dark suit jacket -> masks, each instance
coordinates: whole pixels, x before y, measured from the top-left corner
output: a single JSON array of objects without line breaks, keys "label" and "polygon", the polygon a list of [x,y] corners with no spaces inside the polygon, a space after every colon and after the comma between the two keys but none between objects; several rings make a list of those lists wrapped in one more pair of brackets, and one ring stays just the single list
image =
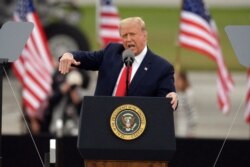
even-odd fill
[{"label": "dark suit jacket", "polygon": [[[129,88],[128,92],[128,96],[157,96],[161,97],[166,96],[167,93],[171,92],[175,92],[174,79],[174,69],[172,65],[168,62],[162,58],[156,55],[148,49],[147,53],[131,82]],[[75,60],[82,62],[79,67],[88,70],[99,70],[97,84],[95,92],[95,95],[100,96],[111,96],[113,92],[115,85],[121,69],[123,66],[122,57],[122,53],[124,49],[123,45],[111,43],[104,49],[100,51],[92,52],[81,51],[73,52],[72,53],[74,56]]]}]

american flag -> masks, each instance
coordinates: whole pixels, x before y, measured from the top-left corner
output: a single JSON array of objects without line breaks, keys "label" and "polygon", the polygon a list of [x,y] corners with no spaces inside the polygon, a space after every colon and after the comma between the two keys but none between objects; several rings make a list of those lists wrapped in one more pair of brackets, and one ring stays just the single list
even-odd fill
[{"label": "american flag", "polygon": [[112,0],[98,0],[96,9],[97,11],[97,31],[99,40],[101,43],[102,47],[104,47],[111,42],[121,42],[121,40],[119,34],[119,24],[120,20],[117,7],[113,5]]},{"label": "american flag", "polygon": [[247,89],[246,102],[245,117],[246,122],[250,124],[250,69],[249,67],[247,74]]},{"label": "american flag", "polygon": [[22,93],[23,106],[28,115],[36,117],[42,114],[38,112],[43,106],[48,96],[51,92],[51,84],[52,80],[51,76],[53,71],[53,66],[51,53],[49,52],[48,45],[41,23],[33,5],[32,0],[17,0],[17,7],[14,13],[14,20],[22,22],[22,21],[26,22],[26,21],[34,23],[34,28],[25,46],[25,47],[18,60],[13,63],[13,71],[21,83],[23,88]]},{"label": "american flag", "polygon": [[217,63],[217,92],[218,102],[220,110],[224,113],[228,112],[230,107],[230,103],[229,94],[232,89],[234,85],[233,81],[230,75],[224,62],[216,27],[215,23],[211,17],[208,10],[202,0],[183,0],[181,15],[180,22],[179,43],[180,47],[186,48],[198,52],[207,56]]}]

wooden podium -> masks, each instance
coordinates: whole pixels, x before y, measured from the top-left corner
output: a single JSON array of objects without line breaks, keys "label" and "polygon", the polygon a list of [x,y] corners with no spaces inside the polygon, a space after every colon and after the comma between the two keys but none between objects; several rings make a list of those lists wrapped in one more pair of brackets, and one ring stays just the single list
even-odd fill
[{"label": "wooden podium", "polygon": [[170,99],[155,97],[99,97],[84,97],[81,111],[79,133],[77,146],[79,151],[85,162],[85,167],[167,167],[169,162],[175,153],[176,148],[173,117],[173,111],[170,103]]}]

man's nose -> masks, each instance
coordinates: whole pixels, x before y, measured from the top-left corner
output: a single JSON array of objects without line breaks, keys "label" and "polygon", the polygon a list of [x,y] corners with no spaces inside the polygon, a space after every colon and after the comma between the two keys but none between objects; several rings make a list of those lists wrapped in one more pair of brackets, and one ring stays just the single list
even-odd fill
[{"label": "man's nose", "polygon": [[128,35],[127,37],[127,41],[131,41],[131,35]]}]

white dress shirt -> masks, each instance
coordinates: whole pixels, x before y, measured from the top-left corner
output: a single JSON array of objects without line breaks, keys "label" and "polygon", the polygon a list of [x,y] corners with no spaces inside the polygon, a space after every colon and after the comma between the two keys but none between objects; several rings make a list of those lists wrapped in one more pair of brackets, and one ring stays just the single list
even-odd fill
[{"label": "white dress shirt", "polygon": [[[132,81],[134,76],[135,76],[135,74],[144,58],[146,54],[148,49],[147,50],[147,46],[146,45],[142,52],[138,55],[135,56],[135,59],[132,65],[132,71],[130,79],[130,83]],[[122,69],[121,70],[118,78],[115,85],[112,95],[114,96],[117,89],[118,84],[122,73],[122,71],[125,66],[125,64],[124,64]]]}]

